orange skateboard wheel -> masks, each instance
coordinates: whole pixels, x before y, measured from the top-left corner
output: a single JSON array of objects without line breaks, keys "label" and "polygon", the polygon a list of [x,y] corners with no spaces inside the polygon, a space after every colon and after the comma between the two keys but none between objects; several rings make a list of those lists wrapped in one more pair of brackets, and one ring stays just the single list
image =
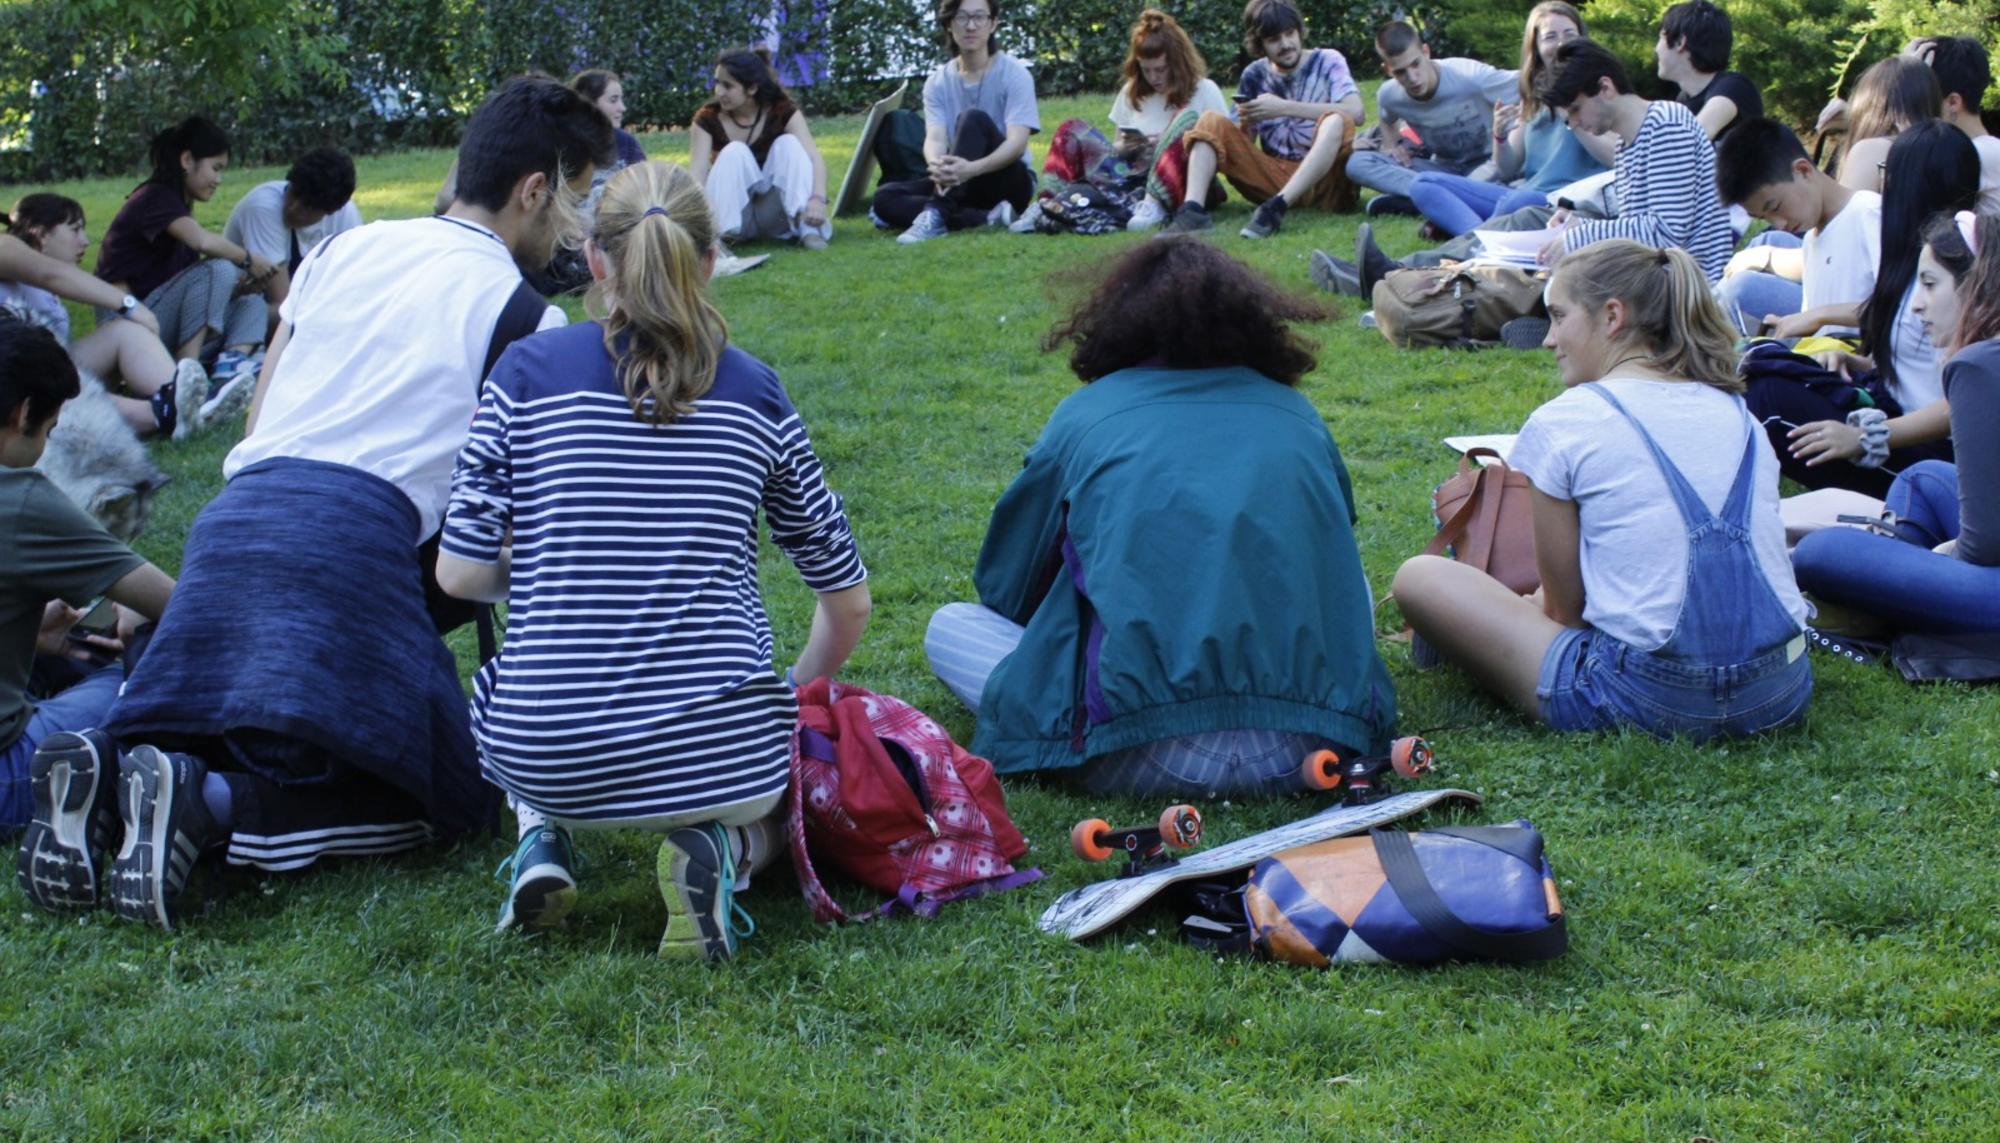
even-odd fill
[{"label": "orange skateboard wheel", "polygon": [[1158,826],[1163,844],[1173,848],[1190,848],[1198,841],[1201,833],[1201,816],[1192,805],[1180,804],[1167,807],[1160,815]]},{"label": "orange skateboard wheel", "polygon": [[1433,754],[1428,742],[1421,737],[1410,736],[1396,739],[1392,745],[1391,760],[1394,771],[1404,777],[1416,777],[1427,773],[1432,769]]},{"label": "orange skateboard wheel", "polygon": [[1341,782],[1341,760],[1335,751],[1323,749],[1314,752],[1306,757],[1301,767],[1301,776],[1306,788],[1313,790],[1330,790],[1338,788]]},{"label": "orange skateboard wheel", "polygon": [[1073,852],[1079,857],[1089,862],[1100,862],[1109,858],[1114,852],[1104,841],[1111,828],[1106,820],[1100,819],[1088,819],[1077,823],[1072,829],[1070,839]]}]

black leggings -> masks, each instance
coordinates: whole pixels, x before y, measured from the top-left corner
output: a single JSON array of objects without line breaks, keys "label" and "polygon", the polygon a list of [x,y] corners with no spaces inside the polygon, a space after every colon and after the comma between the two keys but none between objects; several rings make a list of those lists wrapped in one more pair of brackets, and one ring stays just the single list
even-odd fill
[{"label": "black leggings", "polygon": [[[983,225],[989,211],[1004,200],[1019,210],[1025,209],[1034,194],[1034,176],[1026,164],[1016,161],[939,194],[929,178],[879,184],[874,197],[874,213],[892,228],[907,228],[927,206],[939,208],[949,230],[959,230]],[[1005,141],[1006,133],[986,112],[975,109],[965,112],[956,123],[955,143],[949,153],[968,160],[980,160],[991,154]]]}]

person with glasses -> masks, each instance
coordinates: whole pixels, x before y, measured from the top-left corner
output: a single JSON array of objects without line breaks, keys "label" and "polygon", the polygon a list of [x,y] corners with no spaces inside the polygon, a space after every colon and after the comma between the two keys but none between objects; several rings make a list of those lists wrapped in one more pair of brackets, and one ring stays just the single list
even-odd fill
[{"label": "person with glasses", "polygon": [[926,177],[879,185],[871,216],[879,228],[904,228],[898,241],[907,244],[944,236],[951,231],[984,225],[1007,226],[1031,202],[1036,181],[1027,152],[1028,137],[1041,128],[1033,81],[1024,65],[1009,53],[993,51],[993,40],[1001,15],[999,0],[942,0],[936,18],[949,58],[934,70],[924,85]]}]

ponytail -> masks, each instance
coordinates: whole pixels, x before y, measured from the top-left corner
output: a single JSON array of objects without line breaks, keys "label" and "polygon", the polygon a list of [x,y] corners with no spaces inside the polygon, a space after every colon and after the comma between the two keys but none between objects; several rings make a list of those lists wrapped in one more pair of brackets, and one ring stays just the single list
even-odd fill
[{"label": "ponytail", "polygon": [[180,157],[185,152],[197,160],[229,153],[230,141],[227,134],[213,122],[201,116],[190,116],[174,126],[157,133],[149,143],[149,155],[153,169],[146,182],[163,184],[178,191],[183,189],[186,173],[181,166]]},{"label": "ponytail", "polygon": [[710,390],[728,334],[727,323],[707,298],[703,259],[717,242],[713,218],[702,188],[683,167],[651,160],[625,168],[607,183],[595,214],[594,242],[610,264],[610,274],[593,288],[590,301],[593,312],[604,312],[604,343],[616,361],[618,380],[637,419],[664,426],[694,411],[694,402]]},{"label": "ponytail", "polygon": [[1647,355],[1652,366],[1665,374],[1706,384],[1730,393],[1742,393],[1746,387],[1736,370],[1735,331],[1715,300],[1707,278],[1692,256],[1679,247],[1660,249],[1622,238],[1596,242],[1563,258],[1550,288],[1559,283],[1566,298],[1575,305],[1595,312],[1616,298],[1628,313],[1623,347]]}]

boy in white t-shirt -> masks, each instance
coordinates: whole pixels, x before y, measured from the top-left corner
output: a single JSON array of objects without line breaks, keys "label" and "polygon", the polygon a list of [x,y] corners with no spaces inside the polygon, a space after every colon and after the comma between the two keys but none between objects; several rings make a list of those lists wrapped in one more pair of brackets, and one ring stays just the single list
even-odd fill
[{"label": "boy in white t-shirt", "polygon": [[1845,338],[1857,335],[1860,308],[1873,291],[1880,259],[1882,202],[1880,194],[1850,188],[1816,168],[1793,130],[1771,119],[1744,120],[1719,143],[1717,154],[1718,191],[1726,204],[1738,205],[1786,236],[1804,236],[1798,247],[1776,242],[1750,246],[1736,255],[1717,290],[1718,299],[1743,334],[1796,338],[1818,333]]},{"label": "boy in white t-shirt", "polygon": [[459,149],[455,202],[441,216],[378,223],[324,241],[303,260],[248,415],[248,434],[223,463],[227,484],[190,527],[175,597],[105,724],[124,751],[118,787],[127,840],[111,865],[113,910],[131,920],[171,928],[196,854],[226,844],[231,864],[294,870],[335,854],[388,854],[491,827],[498,794],[483,780],[456,663],[439,633],[467,620],[427,595],[423,542],[440,527],[456,455],[468,437],[482,379],[506,339],[564,319],[522,283],[520,265],[540,267],[573,230],[595,166],[614,159],[611,123],[584,96],[543,77],[506,82],[470,119]]},{"label": "boy in white t-shirt", "polygon": [[329,146],[308,152],[293,163],[285,179],[263,183],[249,191],[232,209],[223,233],[227,239],[270,262],[275,269],[263,285],[273,333],[277,327],[280,309],[303,257],[322,239],[362,225],[362,217],[352,198],[356,183],[355,167],[349,156]]}]

